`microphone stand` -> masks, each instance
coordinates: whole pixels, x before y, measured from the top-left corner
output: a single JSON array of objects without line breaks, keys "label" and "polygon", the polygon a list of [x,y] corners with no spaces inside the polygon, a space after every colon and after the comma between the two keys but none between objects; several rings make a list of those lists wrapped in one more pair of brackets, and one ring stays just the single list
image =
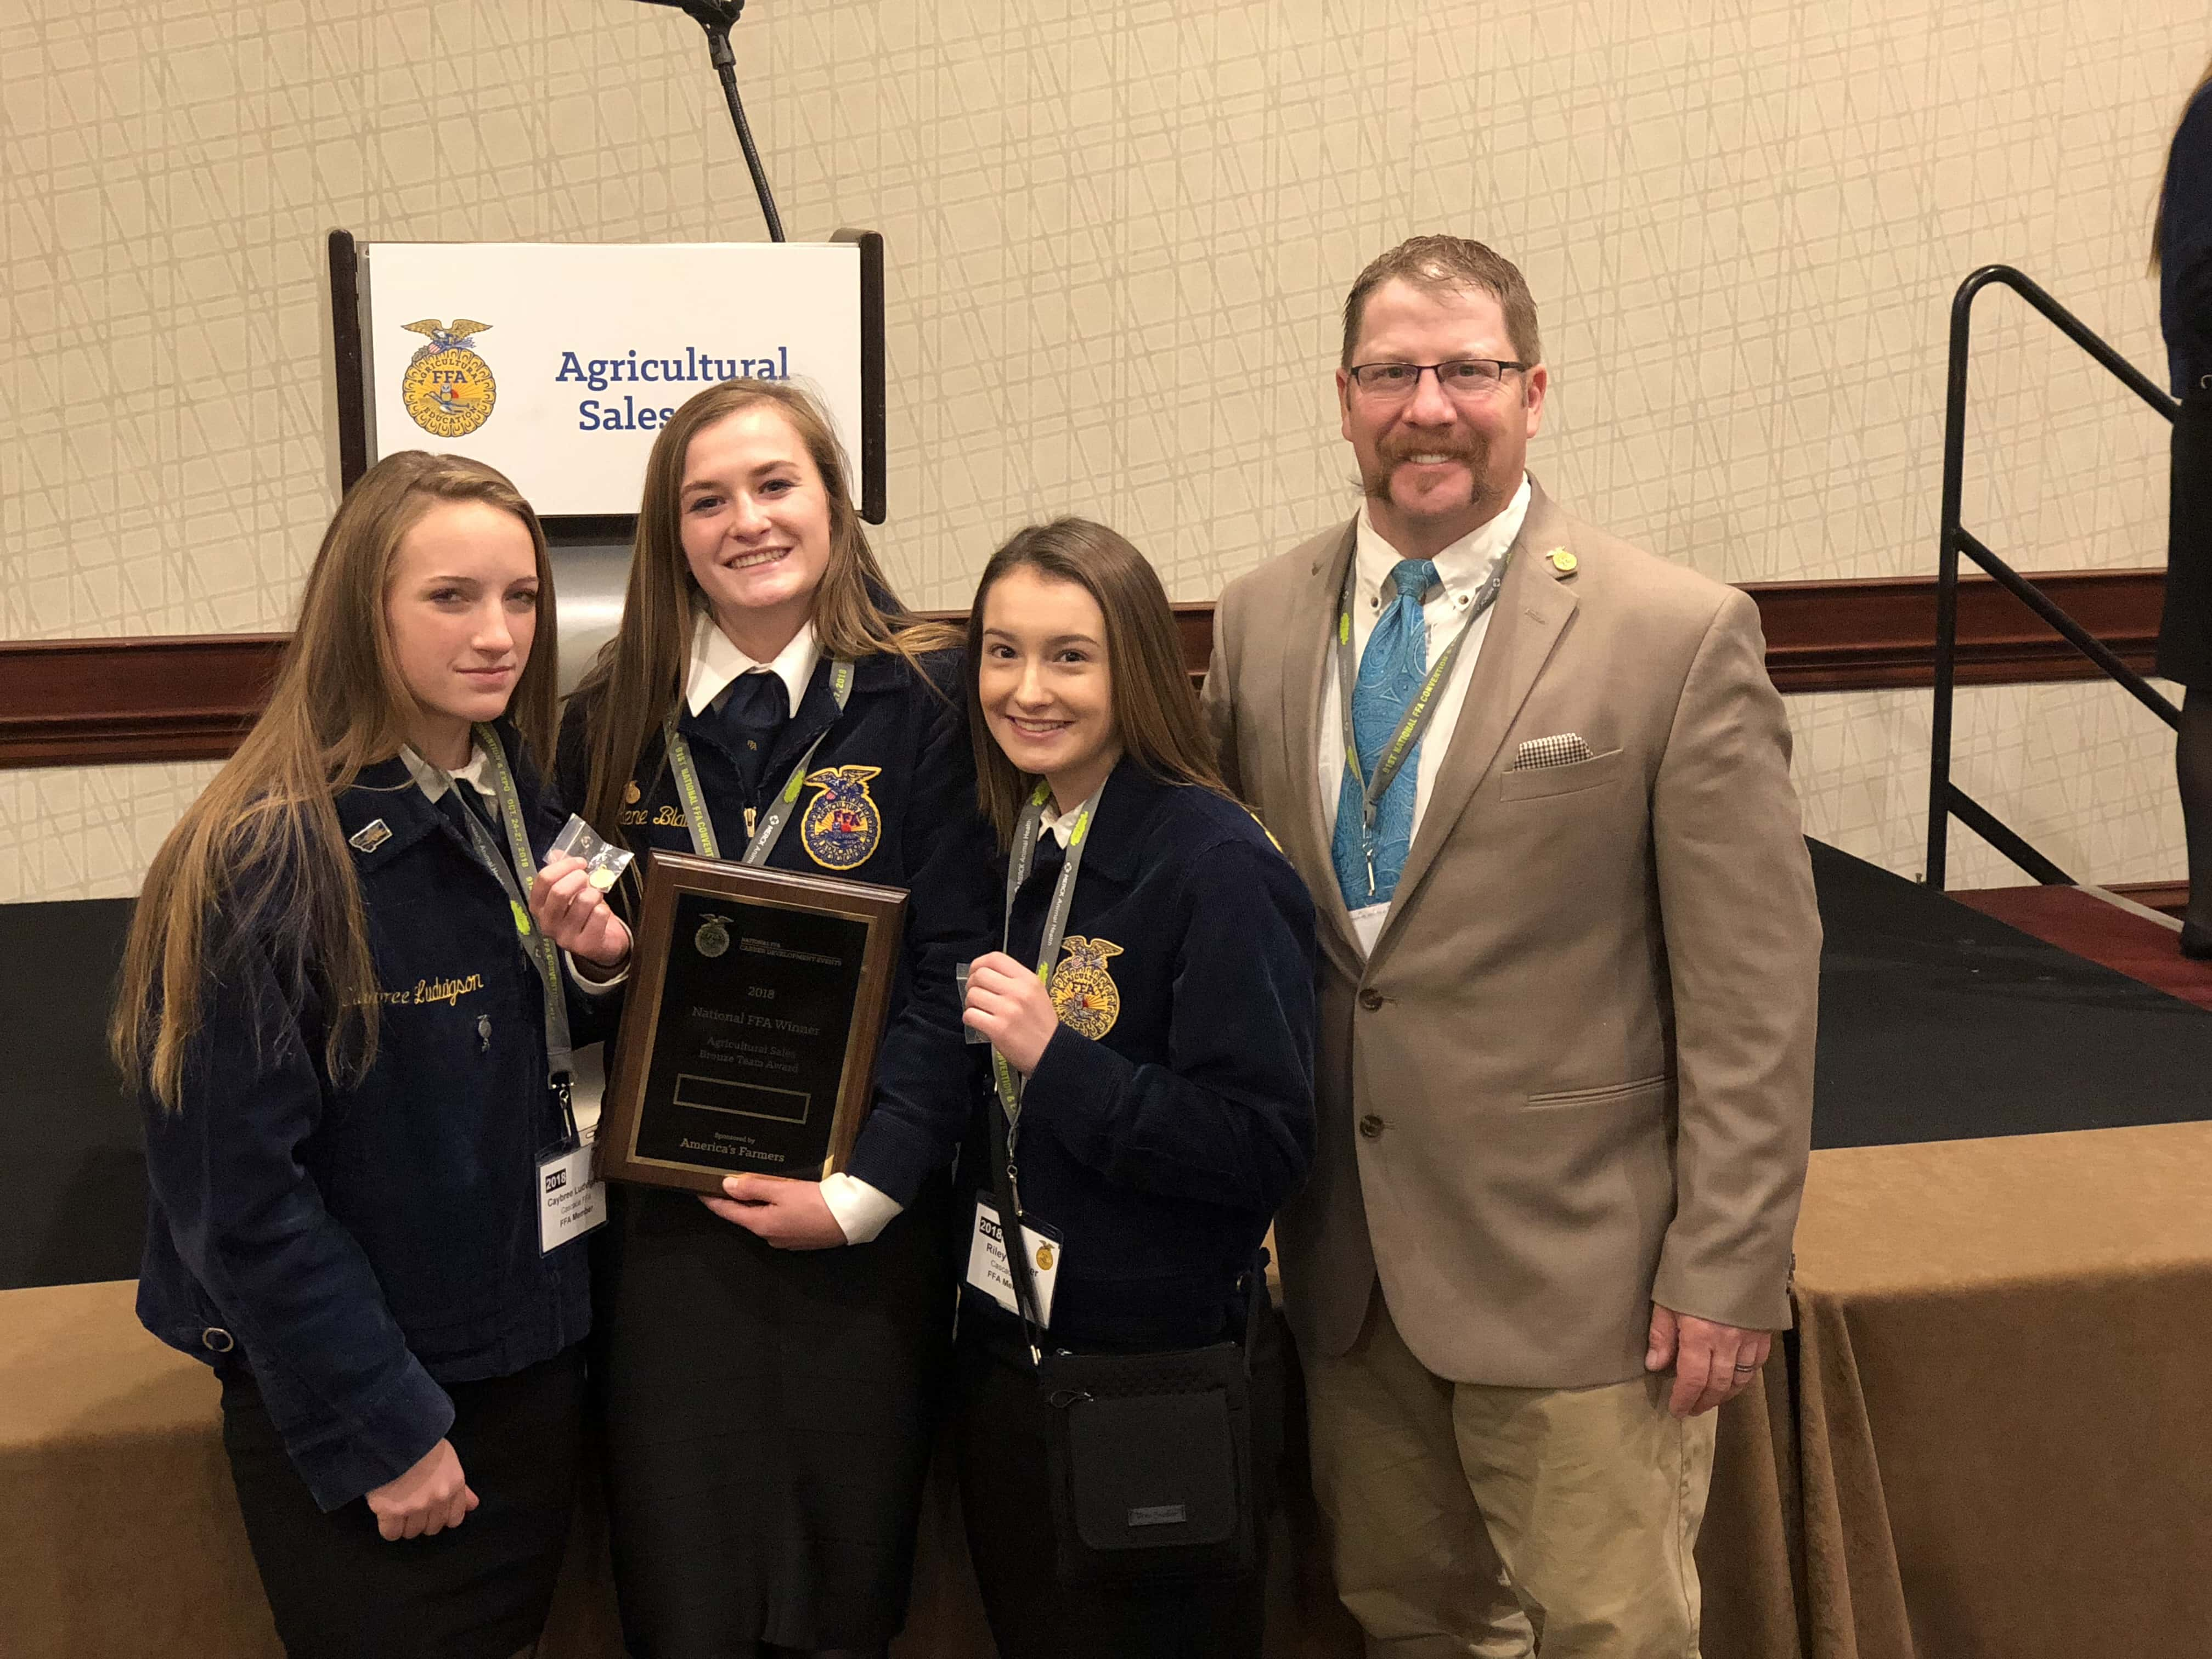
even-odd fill
[{"label": "microphone stand", "polygon": [[743,108],[736,79],[734,55],[730,42],[731,29],[741,15],[744,0],[648,0],[648,3],[675,4],[701,25],[708,38],[710,59],[718,76],[732,123],[750,175],[771,241],[787,241],[779,213]]}]

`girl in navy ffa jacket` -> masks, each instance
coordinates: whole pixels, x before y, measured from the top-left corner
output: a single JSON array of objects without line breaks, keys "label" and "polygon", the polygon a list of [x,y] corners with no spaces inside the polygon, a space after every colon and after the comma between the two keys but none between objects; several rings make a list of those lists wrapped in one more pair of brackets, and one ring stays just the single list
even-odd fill
[{"label": "girl in navy ffa jacket", "polygon": [[492,1659],[529,1650],[544,1623],[568,1530],[581,1423],[581,1346],[589,1316],[585,1250],[540,1238],[541,1168],[567,1141],[564,1046],[593,1018],[559,952],[619,969],[629,939],[573,862],[533,883],[533,867],[563,821],[539,781],[554,711],[553,608],[543,532],[508,481],[476,461],[410,452],[383,459],[350,490],[323,539],[283,671],[260,720],[161,849],[137,905],[112,1035],[121,1069],[143,1083],[151,1197],[138,1311],[155,1335],[212,1365],[222,1378],[224,1438],[249,1539],[286,1649],[294,1656],[425,1654]]},{"label": "girl in navy ffa jacket", "polygon": [[[1024,530],[993,556],[969,617],[970,706],[981,802],[1005,848],[1027,846],[1017,825],[1026,811],[1042,818],[1030,869],[1006,899],[1005,946],[971,964],[964,1018],[1026,1081],[1019,1097],[1017,1196],[1027,1223],[1059,1238],[1046,1338],[1054,1349],[1131,1352],[1196,1347],[1243,1333],[1244,1278],[1275,1210],[1306,1172],[1313,1146],[1314,918],[1305,886],[1249,811],[1228,796],[1215,770],[1164,593],[1142,555],[1110,529],[1072,518]],[[958,1450],[969,1540],[1001,1657],[1258,1654],[1261,1576],[1161,1588],[1098,1591],[1056,1583],[1043,1413],[1020,1323],[973,1284],[962,1308]],[[1279,1377],[1273,1349],[1256,1357],[1255,1468],[1268,1469],[1279,1430]],[[1064,869],[1079,858],[1064,927],[1047,937]]]},{"label": "girl in navy ffa jacket", "polygon": [[845,1172],[819,1182],[738,1174],[711,1200],[649,1188],[616,1188],[599,1254],[598,1308],[614,1567],[625,1636],[637,1659],[752,1654],[754,1646],[817,1653],[880,1654],[903,1623],[921,1486],[954,1306],[945,1176],[969,1110],[955,976],[991,927],[988,832],[978,820],[951,629],[918,623],[891,599],[862,532],[833,431],[811,400],[778,382],[733,380],[700,392],[665,424],[650,455],[621,630],[572,701],[562,730],[561,778],[599,829],[641,848],[738,859],[775,826],[767,809],[795,780],[800,800],[765,852],[770,867],[909,889],[908,921],[868,1115]]}]

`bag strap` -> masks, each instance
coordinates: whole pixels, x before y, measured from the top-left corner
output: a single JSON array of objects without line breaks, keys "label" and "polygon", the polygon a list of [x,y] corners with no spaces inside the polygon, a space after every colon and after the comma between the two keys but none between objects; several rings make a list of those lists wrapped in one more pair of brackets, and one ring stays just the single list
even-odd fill
[{"label": "bag strap", "polygon": [[1004,1112],[993,1109],[986,1113],[989,1121],[994,1203],[1001,1223],[1002,1240],[1034,1370],[1041,1367],[1043,1335],[1032,1273],[1018,1206],[1015,1201],[1006,1119]]},{"label": "bag strap", "polygon": [[[994,1205],[1000,1222],[1004,1245],[1033,1367],[1040,1369],[1044,1336],[1030,1258],[1014,1196],[1004,1114],[992,1110],[989,1116]],[[1244,1277],[1246,1304],[1243,1344],[1244,1369],[1249,1378],[1267,1303],[1265,1271],[1270,1257],[1264,1246],[1257,1247]]]},{"label": "bag strap", "polygon": [[1251,1376],[1254,1353],[1259,1339],[1263,1315],[1267,1304],[1265,1272],[1269,1258],[1267,1249],[1262,1245],[1256,1248],[1246,1275],[1247,1301],[1243,1345],[1244,1367],[1248,1378]]}]

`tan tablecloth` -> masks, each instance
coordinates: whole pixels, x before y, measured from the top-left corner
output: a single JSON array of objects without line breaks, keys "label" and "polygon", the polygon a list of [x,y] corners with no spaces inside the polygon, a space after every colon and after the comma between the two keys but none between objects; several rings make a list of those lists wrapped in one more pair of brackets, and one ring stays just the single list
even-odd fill
[{"label": "tan tablecloth", "polygon": [[2212,1654],[2212,1125],[2191,1124],[1816,1152],[1797,1237],[1796,1380],[1771,1367],[1759,1413],[1731,1413],[1702,1559],[1710,1581],[1708,1659],[1786,1659],[1802,1627],[1806,1659],[2162,1659]]},{"label": "tan tablecloth", "polygon": [[[1798,1234],[1794,1368],[1771,1364],[1762,1389],[1724,1411],[1713,1498],[1702,1543],[1709,1659],[2178,1659],[2212,1653],[2212,1124],[1816,1152]],[[277,1649],[234,1504],[210,1373],[142,1332],[128,1282],[0,1293],[0,1648],[11,1659],[276,1659]],[[913,1618],[898,1659],[987,1659],[951,1502],[940,1489],[926,1515]],[[600,1522],[586,1507],[545,1644],[546,1659],[616,1656]],[[1324,1659],[1358,1652],[1310,1551],[1280,1547],[1270,1651]]]},{"label": "tan tablecloth", "polygon": [[[283,1659],[240,1522],[220,1437],[219,1388],[208,1368],[161,1345],[137,1323],[131,1281],[0,1292],[0,1659]],[[893,1650],[896,1659],[989,1659],[991,1647],[967,1563],[953,1486],[938,1478],[927,1496],[908,1631]],[[1270,1650],[1273,1659],[1343,1659],[1358,1647],[1311,1551],[1294,1547],[1291,1529],[1310,1528],[1310,1505],[1294,1493],[1277,1530]],[[540,1653],[541,1659],[620,1659],[602,1511],[586,1495]]]}]

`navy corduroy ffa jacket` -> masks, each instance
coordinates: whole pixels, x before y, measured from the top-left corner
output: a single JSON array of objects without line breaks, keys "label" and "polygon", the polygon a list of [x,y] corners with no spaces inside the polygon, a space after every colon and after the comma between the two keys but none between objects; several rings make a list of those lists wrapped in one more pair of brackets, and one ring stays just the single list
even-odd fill
[{"label": "navy corduroy ffa jacket", "polygon": [[[860,659],[845,710],[837,711],[824,657],[791,717],[773,738],[750,791],[716,720],[684,712],[678,721],[697,770],[721,857],[736,860],[747,845],[744,809],[764,810],[816,738],[821,737],[799,801],[766,866],[908,890],[905,933],[877,1064],[873,1103],[854,1147],[848,1171],[902,1205],[912,1204],[927,1178],[949,1164],[968,1121],[969,1060],[960,1027],[956,969],[988,946],[997,920],[989,828],[979,817],[957,651],[926,658],[927,678],[896,654]],[[657,732],[636,767],[621,828],[632,848],[691,853],[695,843]],[[586,785],[591,701],[574,697],[563,721],[556,775],[570,799],[581,799]]]},{"label": "navy corduroy ffa jacket", "polygon": [[[1125,758],[1110,776],[1090,831],[1051,991],[1061,1020],[1024,1091],[1017,1151],[1024,1212],[1059,1230],[1064,1247],[1048,1335],[1053,1346],[1180,1346],[1214,1340],[1235,1326],[1237,1285],[1278,1207],[1305,1176],[1314,1148],[1315,919],[1304,884],[1244,807],[1206,788],[1162,783]],[[1024,965],[1035,963],[1062,851],[1048,834],[1013,906],[1006,948]],[[967,1316],[998,1324],[1008,1317],[971,1290]],[[985,1084],[980,1109],[1001,1109]]]},{"label": "navy corduroy ffa jacket", "polygon": [[2172,139],[2164,179],[2160,228],[2160,315],[2173,393],[2178,398],[2203,394],[2200,380],[2212,373],[2212,95],[2200,92],[2187,107]]},{"label": "navy corduroy ffa jacket", "polygon": [[[210,922],[210,978],[178,1111],[143,1098],[150,1181],[149,1229],[137,1303],[143,1322],[164,1341],[225,1371],[249,1371],[295,1464],[324,1510],[333,1509],[403,1474],[447,1433],[454,1413],[443,1385],[511,1375],[559,1352],[588,1333],[586,1253],[572,1244],[540,1255],[536,1164],[566,1133],[550,1077],[541,981],[502,885],[397,758],[367,769],[336,801],[359,876],[381,1003],[376,1058],[357,1086],[335,1084],[325,1066],[328,1010],[312,988],[281,984],[270,941],[237,923],[255,908],[250,892]],[[539,860],[566,817],[505,726],[501,730]],[[562,975],[575,1042],[597,1038],[602,1013]]]}]

